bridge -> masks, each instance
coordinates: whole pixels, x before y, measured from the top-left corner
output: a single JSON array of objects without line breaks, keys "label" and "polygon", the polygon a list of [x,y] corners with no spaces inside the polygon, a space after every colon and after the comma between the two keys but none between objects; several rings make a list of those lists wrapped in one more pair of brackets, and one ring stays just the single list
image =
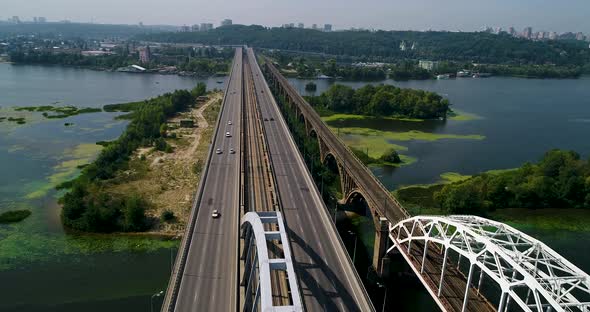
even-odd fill
[{"label": "bridge", "polygon": [[[367,204],[377,229],[372,264],[380,274],[385,274],[389,257],[397,255],[405,260],[443,311],[512,311],[517,307],[525,311],[590,311],[590,277],[541,243],[505,225],[477,217],[463,216],[435,217],[412,217],[371,172],[327,126],[318,115],[270,62],[265,61],[263,74],[252,49],[238,47],[236,51],[204,171],[195,196],[189,222],[178,253],[161,311],[375,311],[371,301],[338,233],[320,193],[288,128],[281,110],[291,110],[305,125],[308,135],[317,137],[322,163],[336,163],[343,192],[342,204],[360,200]],[[273,94],[282,100],[277,102]]]}]

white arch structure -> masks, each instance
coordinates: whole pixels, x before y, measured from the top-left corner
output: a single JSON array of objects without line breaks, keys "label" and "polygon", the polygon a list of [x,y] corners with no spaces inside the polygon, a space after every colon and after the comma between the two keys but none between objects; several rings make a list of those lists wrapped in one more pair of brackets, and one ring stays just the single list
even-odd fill
[{"label": "white arch structure", "polygon": [[[290,311],[296,312],[303,311],[302,302],[291,256],[290,248],[281,212],[248,212],[242,217],[241,226],[244,243],[242,258],[245,262],[242,284],[246,286],[246,298],[243,311],[283,312]],[[281,270],[286,271],[291,305],[273,306],[271,275],[272,270]],[[282,257],[269,257],[267,241],[275,241],[282,246]],[[269,231],[264,227],[268,224],[278,225],[278,231]]]},{"label": "white arch structure", "polygon": [[[590,311],[590,276],[540,241],[505,224],[474,216],[417,216],[402,221],[394,225],[390,225],[389,236],[394,245],[387,252],[398,249],[408,261],[412,246],[412,242],[423,247],[423,256],[414,270],[418,273],[422,273],[427,253],[437,250],[441,253],[444,249],[443,262],[437,289],[428,289],[441,308],[445,309],[437,298],[441,296],[441,288],[449,261],[449,251],[454,251],[458,256],[459,264],[462,258],[468,259],[467,287],[475,287],[474,274],[479,268],[478,293],[484,278],[493,280],[500,288],[497,310],[501,312],[507,311],[511,302],[518,306],[511,306],[509,310],[538,311]],[[461,310],[465,310],[469,299],[466,287]],[[585,246],[581,246],[580,252],[589,252]],[[440,249],[432,249],[436,245]]]}]

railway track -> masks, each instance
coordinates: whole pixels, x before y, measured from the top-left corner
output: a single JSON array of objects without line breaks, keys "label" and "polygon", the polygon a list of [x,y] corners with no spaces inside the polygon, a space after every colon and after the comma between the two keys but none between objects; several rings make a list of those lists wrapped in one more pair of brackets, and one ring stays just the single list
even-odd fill
[{"label": "railway track", "polygon": [[[245,177],[245,186],[244,190],[245,196],[245,211],[278,211],[279,207],[275,185],[272,174],[270,160],[268,156],[262,123],[269,121],[261,117],[250,64],[247,57],[244,60],[244,86],[243,119],[245,127],[244,138],[245,155],[244,159]],[[273,304],[278,306],[291,304],[286,273],[275,269],[271,277]],[[276,241],[267,241],[270,258],[282,257],[282,246]],[[274,226],[266,225],[267,230],[278,231]]]}]

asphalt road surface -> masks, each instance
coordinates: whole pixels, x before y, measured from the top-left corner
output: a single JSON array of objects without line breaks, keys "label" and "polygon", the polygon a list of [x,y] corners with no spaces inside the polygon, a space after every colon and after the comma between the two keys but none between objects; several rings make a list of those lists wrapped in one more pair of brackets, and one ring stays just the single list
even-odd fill
[{"label": "asphalt road surface", "polygon": [[258,65],[254,59],[252,51],[247,50],[254,77],[256,90],[263,120],[264,129],[275,174],[283,213],[294,257],[295,268],[303,298],[304,305],[307,311],[370,311],[375,310],[356,272],[316,187],[295,145],[279,109],[270,92]]},{"label": "asphalt road surface", "polygon": [[[196,223],[191,242],[175,306],[175,311],[235,311],[237,307],[238,269],[238,250],[240,166],[240,140],[242,88],[242,49],[238,48],[236,53],[220,119],[214,141],[213,149],[221,148],[222,154],[213,153],[207,174],[203,179],[204,186],[201,200],[197,205]],[[211,215],[214,210],[218,210],[222,216],[214,220]],[[229,154],[229,148],[235,148],[236,154]],[[230,133],[232,137],[226,137],[226,132]],[[232,125],[227,124],[232,120]]]}]

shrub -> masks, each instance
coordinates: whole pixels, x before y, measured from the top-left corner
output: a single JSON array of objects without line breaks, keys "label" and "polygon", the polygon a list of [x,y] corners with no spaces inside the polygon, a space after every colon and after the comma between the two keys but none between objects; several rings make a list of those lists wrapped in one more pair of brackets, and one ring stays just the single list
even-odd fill
[{"label": "shrub", "polygon": [[167,222],[169,223],[175,219],[175,216],[173,212],[169,210],[165,210],[161,213],[160,220],[163,222]]}]

